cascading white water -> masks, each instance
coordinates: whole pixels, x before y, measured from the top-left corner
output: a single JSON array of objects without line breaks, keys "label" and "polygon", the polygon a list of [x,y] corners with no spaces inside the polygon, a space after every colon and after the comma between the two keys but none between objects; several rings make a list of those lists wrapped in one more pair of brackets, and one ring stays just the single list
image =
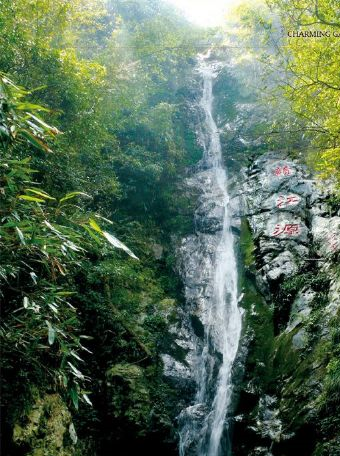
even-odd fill
[{"label": "cascading white water", "polygon": [[[227,456],[230,451],[229,445],[223,442],[227,437],[227,424],[226,420],[231,401],[233,388],[232,381],[232,369],[237,353],[242,329],[242,312],[238,305],[238,276],[234,240],[231,228],[231,218],[229,202],[227,174],[222,163],[222,153],[219,132],[212,113],[213,107],[213,81],[216,76],[216,65],[210,62],[206,56],[200,59],[199,71],[203,79],[203,94],[200,104],[205,118],[202,127],[202,140],[204,148],[204,156],[202,161],[205,170],[199,174],[209,173],[208,181],[211,188],[205,190],[205,200],[210,199],[212,204],[218,203],[223,211],[221,228],[216,234],[218,238],[209,273],[211,289],[210,297],[204,300],[202,314],[204,314],[204,341],[197,346],[197,359],[195,376],[197,385],[195,404],[183,411],[181,415],[182,427],[180,431],[180,456],[192,455],[203,456]],[[197,422],[197,415],[202,417]]]}]

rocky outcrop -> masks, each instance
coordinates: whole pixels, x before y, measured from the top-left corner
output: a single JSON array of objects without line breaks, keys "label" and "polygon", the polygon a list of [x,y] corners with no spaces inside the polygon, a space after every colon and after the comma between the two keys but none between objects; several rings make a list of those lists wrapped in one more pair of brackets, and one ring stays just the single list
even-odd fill
[{"label": "rocky outcrop", "polygon": [[282,154],[269,153],[256,160],[248,173],[249,177],[244,186],[243,200],[244,204],[244,213],[247,217],[252,231],[253,237],[258,247],[257,254],[261,261],[261,277],[268,287],[273,282],[295,275],[305,266],[310,254],[311,233],[308,227],[310,222],[311,215],[309,210],[311,197],[318,194],[318,190],[305,169],[290,160],[282,158]]},{"label": "rocky outcrop", "polygon": [[325,414],[327,375],[334,351],[331,334],[339,318],[339,277],[336,271],[336,262],[340,249],[339,215],[328,205],[329,191],[312,178],[306,167],[280,153],[268,153],[261,156],[246,170],[242,193],[243,226],[248,227],[241,233],[241,254],[244,263],[243,304],[247,310],[243,348],[247,351],[243,381],[239,385],[239,404],[235,415],[234,456],[270,456],[333,455],[338,454],[334,443],[339,435],[338,416],[335,412],[326,419]]}]

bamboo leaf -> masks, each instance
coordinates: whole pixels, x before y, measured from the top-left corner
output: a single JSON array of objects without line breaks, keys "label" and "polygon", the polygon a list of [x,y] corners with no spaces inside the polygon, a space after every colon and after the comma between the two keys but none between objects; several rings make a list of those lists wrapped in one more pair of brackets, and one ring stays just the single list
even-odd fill
[{"label": "bamboo leaf", "polygon": [[113,222],[106,218],[100,215],[96,214],[95,217],[99,219],[101,219],[110,224],[111,225],[113,225]]},{"label": "bamboo leaf", "polygon": [[104,234],[102,230],[95,220],[91,218],[89,220],[89,225],[96,231],[102,235]]},{"label": "bamboo leaf", "polygon": [[73,423],[72,422],[69,426],[69,434],[73,444],[76,445],[76,444],[78,440],[78,439],[75,428]]},{"label": "bamboo leaf", "polygon": [[71,349],[70,353],[74,358],[82,362],[84,362],[83,359],[78,356],[77,353],[72,350]]},{"label": "bamboo leaf", "polygon": [[60,203],[62,203],[76,197],[77,196],[84,196],[88,198],[92,198],[91,196],[83,192],[77,191],[66,194],[63,198],[60,199]]},{"label": "bamboo leaf", "polygon": [[44,220],[45,225],[52,231],[58,235],[62,235],[63,234],[54,227],[46,220]]},{"label": "bamboo leaf", "polygon": [[45,143],[32,133],[26,129],[21,129],[17,132],[22,136],[35,147],[46,152],[51,152],[50,148]]},{"label": "bamboo leaf", "polygon": [[18,198],[26,201],[36,202],[43,203],[46,201],[40,198],[35,197],[27,195],[19,195]]},{"label": "bamboo leaf", "polygon": [[70,366],[73,373],[77,378],[83,379],[85,378],[83,374],[70,362],[69,361],[67,362],[69,366]]},{"label": "bamboo leaf", "polygon": [[71,296],[77,294],[76,292],[64,291],[59,291],[61,292],[57,292],[56,295],[59,296]]},{"label": "bamboo leaf", "polygon": [[16,226],[15,229],[16,227],[16,231],[22,244],[25,245],[26,245],[25,239],[23,234],[21,230]]},{"label": "bamboo leaf", "polygon": [[[60,134],[61,132],[56,128],[51,126],[46,123],[41,119],[37,117],[31,113],[27,113],[30,117],[40,124],[46,130],[51,133],[56,134]],[[35,106],[35,110],[36,109],[40,108],[40,106]],[[48,111],[47,109],[44,110]]]},{"label": "bamboo leaf", "polygon": [[48,320],[46,320],[46,322],[48,329],[48,339],[49,345],[53,345],[53,344],[55,341],[55,337],[56,333],[54,328],[52,326]]},{"label": "bamboo leaf", "polygon": [[70,387],[69,393],[74,406],[76,410],[78,410],[79,404],[79,400],[78,393],[76,389],[77,388],[72,387],[71,389]]},{"label": "bamboo leaf", "polygon": [[33,193],[47,199],[52,200],[56,200],[56,198],[52,197],[45,192],[44,192],[41,190],[37,190],[29,188],[28,188],[24,190],[26,191],[24,192],[28,192]]},{"label": "bamboo leaf", "polygon": [[26,157],[25,159],[19,160],[8,160],[8,163],[13,164],[19,164],[19,165],[23,164],[27,164],[31,161],[31,157]]},{"label": "bamboo leaf", "polygon": [[84,225],[83,224],[83,228],[88,232],[92,239],[94,239],[94,240],[97,244],[101,244],[101,241],[99,237],[97,236],[96,235],[92,229]]},{"label": "bamboo leaf", "polygon": [[129,256],[137,260],[139,260],[139,258],[123,243],[116,238],[116,237],[109,233],[105,231],[103,232],[103,236],[107,239],[110,244],[119,249],[121,249],[125,251]]},{"label": "bamboo leaf", "polygon": [[59,312],[57,306],[53,304],[49,303],[48,305],[52,310],[55,314],[59,314],[57,313]]},{"label": "bamboo leaf", "polygon": [[31,271],[33,272],[30,272],[30,276],[31,276],[32,280],[36,286],[37,282],[37,279],[38,277],[35,272]]},{"label": "bamboo leaf", "polygon": [[84,393],[83,396],[84,399],[86,403],[87,403],[91,406],[93,406],[93,405],[87,394]]},{"label": "bamboo leaf", "polygon": [[29,306],[29,299],[25,296],[23,300],[23,305],[26,310]]},{"label": "bamboo leaf", "polygon": [[[16,109],[23,111],[30,110],[35,111],[39,110],[40,111],[44,111],[46,112],[50,111],[46,108],[42,107],[42,106],[27,102],[21,102],[16,105]],[[33,117],[33,115],[29,113],[25,113],[27,114]]]}]

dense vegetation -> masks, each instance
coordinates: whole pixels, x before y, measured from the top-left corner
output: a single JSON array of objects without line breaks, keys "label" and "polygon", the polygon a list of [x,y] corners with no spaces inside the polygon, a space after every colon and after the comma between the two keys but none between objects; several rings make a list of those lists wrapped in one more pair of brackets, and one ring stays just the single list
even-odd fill
[{"label": "dense vegetation", "polygon": [[[339,94],[340,84],[338,68],[338,58],[340,46],[339,34],[338,2],[331,0],[296,1],[276,0],[269,0],[265,2],[246,2],[236,9],[233,20],[227,34],[227,43],[239,44],[241,49],[233,51],[238,59],[238,70],[251,88],[253,94],[257,94],[259,120],[255,133],[275,148],[285,148],[290,154],[301,157],[323,177],[339,182]],[[251,139],[254,139],[254,132],[250,130]]]},{"label": "dense vegetation", "polygon": [[[196,51],[192,45],[199,33],[159,1],[109,1],[1,1],[0,113],[1,117],[1,298],[5,305],[2,312],[2,391],[4,454],[61,454],[62,450],[71,452],[78,435],[86,447],[103,454],[111,448],[132,445],[152,433],[165,435],[157,441],[169,439],[171,434],[171,389],[163,383],[158,355],[167,322],[180,298],[179,284],[173,269],[174,254],[171,237],[191,228],[190,206],[178,186],[186,166],[196,161],[199,154],[186,106],[191,96],[186,82],[190,76]],[[64,417],[57,426],[52,419],[59,415]]]}]

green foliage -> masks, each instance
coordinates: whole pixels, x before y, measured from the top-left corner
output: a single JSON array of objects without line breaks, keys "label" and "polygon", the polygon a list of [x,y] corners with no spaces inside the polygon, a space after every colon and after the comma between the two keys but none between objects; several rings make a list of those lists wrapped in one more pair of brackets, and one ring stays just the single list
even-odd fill
[{"label": "green foliage", "polygon": [[308,30],[311,26],[316,25],[319,31],[328,31],[331,36],[320,39],[305,39],[287,38],[283,44],[283,50],[286,60],[286,68],[289,80],[285,87],[286,96],[290,99],[295,110],[298,115],[305,118],[308,126],[313,129],[310,135],[312,144],[315,148],[311,160],[323,177],[334,177],[339,181],[339,157],[338,142],[339,132],[338,128],[339,114],[338,100],[340,85],[339,75],[337,69],[337,58],[339,51],[339,41],[337,37],[340,25],[334,1],[324,0],[317,0],[310,2],[288,3],[274,0],[271,4],[277,7],[284,27],[288,30],[292,28],[302,31]]},{"label": "green foliage", "polygon": [[[160,2],[104,2],[100,0],[50,1],[1,1],[0,42],[2,50],[0,58],[0,81],[1,215],[0,242],[2,251],[0,273],[4,306],[1,336],[3,340],[3,374],[7,382],[3,390],[5,433],[10,436],[18,420],[28,421],[38,397],[57,392],[73,415],[76,431],[85,440],[96,435],[96,445],[104,455],[107,450],[102,428],[107,423],[111,441],[129,440],[157,432],[171,433],[169,416],[176,410],[175,400],[165,403],[174,392],[163,382],[158,353],[173,308],[180,296],[179,284],[172,267],[173,235],[191,230],[192,210],[179,185],[186,166],[198,159],[199,153],[187,108],[186,86],[192,70],[194,50],[192,43],[198,32]],[[111,379],[117,387],[107,396],[110,381],[105,374],[113,366],[131,366],[139,375],[133,387],[125,371]],[[37,441],[44,432],[37,431],[37,435],[16,442],[22,446],[42,448],[46,445]],[[162,257],[156,260],[152,247],[162,245]],[[9,438],[4,452],[13,452]],[[20,86],[33,87],[30,92]]]},{"label": "green foliage", "polygon": [[[335,2],[331,0],[298,1],[270,0],[263,3],[259,2],[252,6],[245,4],[239,8],[235,19],[237,31],[249,53],[238,58],[242,61],[252,57],[256,63],[260,78],[255,88],[256,92],[260,87],[259,98],[261,105],[267,104],[268,109],[274,109],[274,115],[268,121],[268,140],[285,139],[289,147],[288,151],[293,155],[302,155],[309,164],[324,178],[331,179],[339,185],[339,106],[338,102],[340,85],[337,61],[339,50],[339,20]],[[313,31],[330,35],[325,37],[301,36],[288,36],[294,33],[313,33]]]},{"label": "green foliage", "polygon": [[76,309],[72,304],[72,297],[75,293],[72,278],[90,252],[96,252],[105,239],[115,247],[123,249],[131,256],[136,257],[127,247],[110,234],[102,230],[94,220],[73,202],[75,198],[89,196],[81,192],[70,192],[59,200],[38,187],[31,176],[39,172],[30,167],[31,158],[11,159],[17,154],[26,155],[30,145],[42,151],[50,151],[45,138],[56,135],[57,131],[38,117],[37,112],[44,108],[26,102],[24,96],[28,94],[3,75],[2,80],[2,125],[5,135],[3,155],[0,163],[3,200],[1,210],[0,242],[2,253],[0,272],[2,295],[6,302],[2,332],[4,354],[4,369],[10,371],[21,364],[21,375],[34,383],[36,370],[29,371],[31,366],[45,366],[48,381],[67,391],[75,407],[78,408],[79,397],[89,403],[84,387],[89,378],[81,372],[81,353],[87,350],[82,344],[82,336],[79,332],[80,327]]},{"label": "green foliage", "polygon": [[328,362],[323,383],[323,390],[319,401],[319,405],[326,413],[330,411],[331,412],[338,407],[340,399],[340,368],[339,359],[340,349],[339,344],[340,340],[339,321],[339,315],[337,315],[331,320],[330,325],[331,336],[327,348],[327,352]]},{"label": "green foliage", "polygon": [[332,359],[327,367],[327,376],[325,384],[326,393],[328,402],[339,403],[340,399],[340,364],[338,359]]}]

